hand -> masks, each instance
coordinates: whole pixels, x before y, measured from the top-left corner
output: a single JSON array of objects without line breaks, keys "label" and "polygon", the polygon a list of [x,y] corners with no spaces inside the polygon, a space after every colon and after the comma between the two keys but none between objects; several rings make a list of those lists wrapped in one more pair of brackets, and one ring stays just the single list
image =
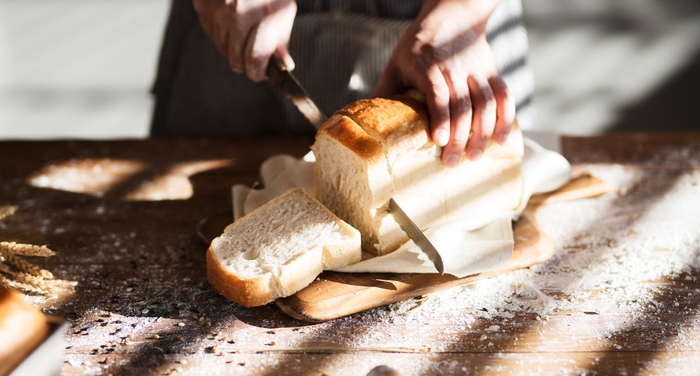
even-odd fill
[{"label": "hand", "polygon": [[288,52],[287,48],[297,8],[295,0],[193,0],[194,7],[199,15],[200,21],[205,31],[214,41],[220,53],[228,59],[231,69],[237,73],[245,73],[249,79],[258,82],[266,79],[266,71],[269,60],[273,53],[277,52],[285,63],[287,69],[292,70],[294,66],[294,62]]},{"label": "hand", "polygon": [[497,0],[426,0],[417,18],[402,37],[392,55],[374,92],[377,97],[401,93],[411,88],[416,88],[425,95],[430,115],[431,137],[436,144],[443,146],[442,161],[447,166],[456,166],[465,152],[470,160],[480,159],[492,135],[498,143],[505,143],[515,116],[515,106],[505,83],[498,74],[490,47],[486,41],[485,32],[486,21],[497,4]]}]

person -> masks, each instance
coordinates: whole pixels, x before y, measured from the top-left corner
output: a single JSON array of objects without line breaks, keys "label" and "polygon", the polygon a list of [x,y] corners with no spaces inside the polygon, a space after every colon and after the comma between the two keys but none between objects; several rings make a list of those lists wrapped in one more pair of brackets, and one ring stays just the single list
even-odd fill
[{"label": "person", "polygon": [[327,115],[359,98],[394,95],[415,87],[425,95],[430,117],[431,138],[443,148],[442,162],[453,167],[464,157],[474,160],[479,159],[489,141],[505,142],[517,109],[520,125],[525,128],[531,115],[532,76],[526,65],[527,39],[522,22],[522,6],[518,0],[173,0],[153,92],[156,100],[151,132],[154,136],[181,135],[240,135],[264,133],[303,134],[315,131],[287,100],[266,82],[266,68],[272,54],[277,53]]}]

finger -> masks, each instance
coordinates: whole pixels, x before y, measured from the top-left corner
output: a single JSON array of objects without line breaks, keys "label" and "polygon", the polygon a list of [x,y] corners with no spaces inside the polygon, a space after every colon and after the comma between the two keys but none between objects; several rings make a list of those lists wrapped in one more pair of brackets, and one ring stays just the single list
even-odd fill
[{"label": "finger", "polygon": [[287,43],[283,43],[285,44],[278,46],[276,50],[275,51],[281,58],[285,66],[285,70],[291,71],[295,69],[295,63],[288,51],[286,47]]},{"label": "finger", "polygon": [[[271,13],[263,17],[261,21],[253,27],[246,42],[245,55],[246,73],[249,79],[258,82],[266,79],[266,73],[270,58],[276,50],[282,49],[286,52],[288,42],[296,11],[295,3],[291,2],[287,6],[271,9]],[[287,52],[285,57],[281,57],[285,64],[291,60]],[[291,61],[292,68],[295,64]]]},{"label": "finger", "polygon": [[[446,145],[450,138],[450,110],[449,106],[450,100],[450,91],[444,76],[437,66],[429,67],[425,76],[420,76],[416,86],[421,92],[425,94],[430,116],[430,126],[432,138],[435,143],[440,146]],[[456,165],[461,157],[461,155],[451,155],[442,159],[447,158]]]},{"label": "finger", "polygon": [[228,59],[232,70],[237,73],[246,73],[246,52],[248,40],[255,39],[250,37],[254,30],[258,25],[263,14],[262,9],[247,9],[253,4],[250,2],[232,1],[227,3],[224,11],[219,13],[219,18],[218,22],[221,28],[227,32],[228,44]]},{"label": "finger", "polygon": [[474,161],[480,158],[484,153],[488,144],[496,124],[496,101],[488,81],[482,78],[471,76],[467,81],[474,106],[474,115],[472,118],[473,123],[472,130],[472,135],[467,144],[466,154],[468,158]]},{"label": "finger", "polygon": [[276,51],[281,58],[285,65],[285,68],[290,71],[295,69],[295,63],[288,51],[289,42],[297,10],[297,6],[295,1],[291,1],[274,16],[279,20],[274,22],[279,26],[280,33],[279,31]]},{"label": "finger", "polygon": [[245,48],[245,56],[244,60],[245,66],[245,73],[250,80],[257,82],[264,80],[267,76],[265,74],[270,57],[274,53],[275,47],[274,32],[265,26],[263,21],[252,28],[248,37]]},{"label": "finger", "polygon": [[454,167],[460,161],[466,146],[472,124],[472,103],[466,77],[456,74],[450,71],[445,71],[445,78],[450,90],[450,133],[449,142],[444,146],[442,158],[444,164],[450,167]]},{"label": "finger", "polygon": [[500,76],[495,76],[489,79],[489,82],[497,102],[496,117],[496,123],[493,138],[500,144],[504,144],[510,132],[515,118],[515,102],[508,89],[506,84]]}]

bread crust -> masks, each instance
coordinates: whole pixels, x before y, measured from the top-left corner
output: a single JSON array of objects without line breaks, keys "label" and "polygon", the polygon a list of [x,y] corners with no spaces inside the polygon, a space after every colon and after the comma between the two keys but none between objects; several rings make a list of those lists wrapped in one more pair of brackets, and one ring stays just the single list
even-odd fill
[{"label": "bread crust", "polygon": [[262,281],[263,278],[247,279],[242,279],[222,266],[218,259],[214,254],[210,246],[206,254],[206,263],[207,277],[216,292],[235,302],[247,307],[251,307],[263,305],[273,301],[272,294],[268,287],[267,281]]},{"label": "bread crust", "polygon": [[[361,257],[360,240],[360,232],[338,218],[318,201],[301,188],[294,188],[275,198],[227,227],[223,235],[213,240],[206,254],[207,279],[216,291],[230,300],[248,307],[260,306],[272,302],[277,298],[291,295],[310,284],[324,269],[324,265],[335,268],[359,261]],[[273,264],[268,270],[249,277],[240,274],[223,264],[227,258],[222,259],[216,253],[225,250],[226,237],[238,236],[234,226],[246,226],[253,216],[265,214],[268,219],[269,210],[263,212],[264,206],[274,210],[280,208],[272,206],[290,199],[312,201],[311,212],[323,211],[324,219],[334,219],[334,224],[343,235],[342,240],[325,239],[316,243],[305,243],[308,249],[295,255],[291,258],[286,258],[283,264]],[[241,250],[234,248],[234,253]],[[263,248],[257,250],[263,253]]]},{"label": "bread crust", "polygon": [[49,326],[43,314],[32,305],[23,300],[19,294],[0,286],[0,375],[7,374],[18,365],[45,339],[49,332]]},{"label": "bread crust", "polygon": [[370,136],[354,121],[350,118],[341,114],[335,114],[320,128],[316,135],[316,139],[327,136],[335,140],[354,153],[369,163],[379,162],[383,159],[384,153],[382,146],[374,138]]},{"label": "bread crust", "polygon": [[428,117],[425,107],[413,99],[408,97],[397,96],[392,98],[375,98],[359,100],[341,109],[338,113],[348,116],[364,130],[384,146],[389,151],[394,148],[408,149],[421,146],[430,141]]}]

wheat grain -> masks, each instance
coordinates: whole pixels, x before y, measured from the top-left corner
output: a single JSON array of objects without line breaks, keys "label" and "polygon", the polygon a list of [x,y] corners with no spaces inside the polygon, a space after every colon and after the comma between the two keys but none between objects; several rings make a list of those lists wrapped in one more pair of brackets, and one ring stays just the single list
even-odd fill
[{"label": "wheat grain", "polygon": [[44,294],[49,294],[54,292],[54,287],[50,285],[47,281],[40,277],[39,277],[26,273],[21,272],[16,274],[15,278],[18,282],[30,285],[39,290]]},{"label": "wheat grain", "polygon": [[24,283],[12,280],[0,275],[0,285],[1,285],[7,288],[23,292],[45,294],[42,290],[35,287],[29,284]]},{"label": "wheat grain", "polygon": [[18,207],[16,206],[0,206],[0,220],[2,220],[14,214]]},{"label": "wheat grain", "polygon": [[56,254],[45,245],[39,246],[40,245],[25,244],[13,242],[0,242],[0,252],[6,253],[10,253],[16,255],[29,256],[48,257]]},{"label": "wheat grain", "polygon": [[35,276],[41,277],[45,279],[54,279],[52,273],[47,270],[41,268],[25,260],[20,257],[10,253],[0,252],[4,258],[6,263],[14,267],[23,272],[31,274]]}]

